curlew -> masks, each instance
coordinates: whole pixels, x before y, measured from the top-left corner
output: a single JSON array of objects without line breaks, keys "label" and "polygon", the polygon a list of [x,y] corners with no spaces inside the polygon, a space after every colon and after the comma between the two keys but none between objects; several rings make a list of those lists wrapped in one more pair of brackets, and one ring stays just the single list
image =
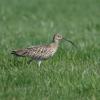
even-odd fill
[{"label": "curlew", "polygon": [[67,40],[61,35],[57,33],[58,34],[54,34],[53,39],[51,43],[47,45],[39,45],[26,48],[22,49],[14,50],[10,53],[20,57],[27,57],[31,58],[28,63],[29,63],[33,60],[37,61],[38,62],[38,66],[40,66],[41,62],[42,61],[46,60],[51,57],[55,54],[59,46],[59,42],[62,40],[65,40],[69,42],[73,45],[75,46],[73,42],[69,40]]}]

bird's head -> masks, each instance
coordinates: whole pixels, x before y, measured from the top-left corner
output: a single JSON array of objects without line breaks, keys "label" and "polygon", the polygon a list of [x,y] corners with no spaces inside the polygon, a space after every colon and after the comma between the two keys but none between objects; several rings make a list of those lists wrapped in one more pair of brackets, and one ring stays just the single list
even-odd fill
[{"label": "bird's head", "polygon": [[54,33],[53,41],[55,42],[63,39],[63,36],[57,33],[55,35]]},{"label": "bird's head", "polygon": [[53,42],[59,43],[59,41],[64,40],[71,43],[73,46],[77,47],[73,42],[69,40],[64,38],[63,36],[58,33],[57,33],[55,34],[54,34],[53,38]]}]

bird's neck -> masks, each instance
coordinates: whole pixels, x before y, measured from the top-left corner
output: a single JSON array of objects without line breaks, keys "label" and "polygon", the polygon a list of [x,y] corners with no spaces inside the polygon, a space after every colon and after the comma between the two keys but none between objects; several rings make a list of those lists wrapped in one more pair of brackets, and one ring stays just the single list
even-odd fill
[{"label": "bird's neck", "polygon": [[52,42],[57,48],[59,45],[59,40],[53,40]]}]

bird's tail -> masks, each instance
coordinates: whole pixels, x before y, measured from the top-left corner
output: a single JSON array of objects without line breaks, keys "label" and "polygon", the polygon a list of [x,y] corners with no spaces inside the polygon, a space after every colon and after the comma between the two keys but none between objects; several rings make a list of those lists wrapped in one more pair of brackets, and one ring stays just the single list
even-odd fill
[{"label": "bird's tail", "polygon": [[27,56],[27,50],[14,50],[10,53],[12,54],[20,57],[24,57]]}]

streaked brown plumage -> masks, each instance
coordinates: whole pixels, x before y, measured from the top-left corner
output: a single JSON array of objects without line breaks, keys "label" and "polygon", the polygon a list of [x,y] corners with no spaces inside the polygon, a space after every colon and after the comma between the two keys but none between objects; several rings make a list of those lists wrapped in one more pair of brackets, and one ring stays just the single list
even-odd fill
[{"label": "streaked brown plumage", "polygon": [[[57,50],[59,45],[60,40],[65,39],[61,36],[63,35],[56,34],[53,36],[53,40],[52,43],[51,43],[47,45],[41,45],[33,46],[28,48],[16,50],[12,51],[12,55],[13,54],[20,57],[30,57],[31,59],[29,62],[29,63],[33,60],[39,61],[38,62],[39,67],[41,63],[41,61],[42,61],[47,59],[53,56]],[[70,42],[72,41],[67,40]]]}]

